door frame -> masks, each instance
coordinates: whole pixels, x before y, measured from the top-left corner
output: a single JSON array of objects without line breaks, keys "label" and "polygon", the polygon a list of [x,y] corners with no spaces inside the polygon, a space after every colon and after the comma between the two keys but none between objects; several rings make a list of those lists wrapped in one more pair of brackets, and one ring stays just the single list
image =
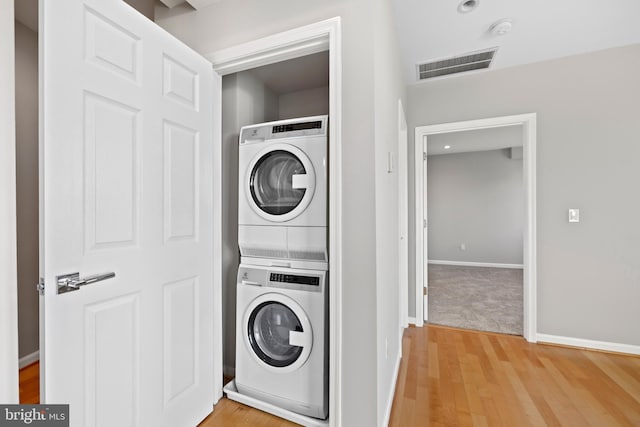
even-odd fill
[{"label": "door frame", "polygon": [[222,76],[323,51],[329,51],[329,111],[330,121],[328,141],[329,151],[329,332],[329,426],[337,426],[341,425],[342,401],[341,397],[342,323],[342,296],[340,292],[342,280],[342,138],[342,59],[341,20],[339,16],[276,34],[203,55],[213,64],[214,70]]},{"label": "door frame", "polygon": [[14,3],[10,0],[0,0],[0,40],[1,76],[7,76],[0,81],[0,233],[3,237],[0,243],[0,311],[0,339],[2,343],[0,350],[0,377],[4,379],[0,384],[0,402],[17,403],[19,398],[18,383],[18,359],[17,272],[16,220],[15,131],[15,54],[14,31]]},{"label": "door frame", "polygon": [[423,144],[430,135],[472,130],[476,130],[509,126],[522,126],[523,146],[523,178],[525,193],[525,230],[523,238],[524,249],[523,254],[523,337],[530,342],[537,342],[537,309],[536,204],[536,113],[523,114],[447,123],[415,127],[415,205],[416,227],[415,237],[416,319],[416,326],[422,326],[427,313],[428,307],[423,307],[422,289],[426,274],[426,263],[423,259],[428,240],[428,234],[422,223],[426,218],[423,207],[425,198],[423,184],[425,171],[423,155]]}]

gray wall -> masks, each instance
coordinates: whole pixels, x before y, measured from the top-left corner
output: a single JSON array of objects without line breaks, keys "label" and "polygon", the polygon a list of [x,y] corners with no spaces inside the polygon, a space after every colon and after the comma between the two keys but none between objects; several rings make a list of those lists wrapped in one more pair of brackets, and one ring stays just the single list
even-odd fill
[{"label": "gray wall", "polygon": [[123,0],[137,10],[142,14],[152,21],[154,20],[155,0]]},{"label": "gray wall", "polygon": [[[390,0],[328,0],[321,2],[301,2],[297,0],[274,0],[266,3],[262,0],[244,0],[232,2],[220,2],[195,12],[179,6],[171,10],[158,7],[155,21],[200,53],[208,53],[279,32],[338,16],[342,19],[342,151],[342,199],[343,205],[342,228],[342,289],[331,289],[342,294],[342,417],[342,426],[372,426],[380,424],[381,405],[391,393],[390,380],[399,348],[397,277],[394,273],[397,268],[397,241],[385,248],[392,232],[388,226],[377,236],[377,231],[383,228],[380,221],[392,219],[396,209],[397,187],[393,183],[396,177],[386,175],[386,151],[397,148],[397,100],[404,96],[402,82],[397,71],[397,50],[392,30]],[[388,352],[381,339],[382,335],[388,339]],[[377,256],[378,250],[389,256]]]},{"label": "gray wall", "polygon": [[279,119],[284,119],[307,116],[324,115],[329,113],[329,86],[315,88],[282,94],[278,98],[278,115]]},{"label": "gray wall", "polygon": [[222,186],[223,207],[222,212],[223,229],[222,234],[222,265],[223,329],[224,338],[223,349],[223,361],[226,375],[232,375],[235,364],[235,352],[236,276],[239,263],[237,210],[238,204],[238,142],[240,127],[272,120],[277,117],[277,97],[249,72],[241,72],[232,75],[224,76],[222,80]]},{"label": "gray wall", "polygon": [[[533,112],[537,113],[537,280],[538,333],[634,345],[640,345],[640,262],[640,227],[635,213],[640,211],[640,199],[637,195],[640,178],[640,120],[640,44],[528,65],[451,78],[411,87],[409,93],[409,120],[411,129],[421,125]],[[567,208],[581,208],[581,223],[567,223]],[[413,177],[413,157],[409,163]],[[412,213],[414,201],[409,201]]]},{"label": "gray wall", "polygon": [[[522,160],[510,159],[508,149],[427,156],[427,207],[429,228],[428,241],[428,256],[430,260],[514,264],[522,264],[523,247],[524,194],[522,168]],[[460,248],[464,242],[466,250]]]},{"label": "gray wall", "polygon": [[18,283],[19,356],[23,357],[39,350],[39,300],[35,288],[39,275],[39,243],[38,230],[39,226],[38,181],[38,39],[37,34],[19,22],[15,22],[15,34],[16,54],[15,58],[16,98],[16,194],[17,224]]}]

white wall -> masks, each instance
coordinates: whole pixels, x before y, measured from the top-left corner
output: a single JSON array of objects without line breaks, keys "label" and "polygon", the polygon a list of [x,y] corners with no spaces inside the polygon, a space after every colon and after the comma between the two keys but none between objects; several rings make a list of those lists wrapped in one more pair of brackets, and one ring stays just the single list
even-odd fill
[{"label": "white wall", "polygon": [[13,0],[0,0],[0,77],[0,148],[0,237],[0,302],[0,371],[0,403],[18,403],[18,330],[17,307],[16,234],[15,142],[15,72],[14,15]]},{"label": "white wall", "polygon": [[[409,93],[409,127],[531,112],[537,113],[537,275],[538,333],[640,346],[640,262],[640,229],[635,212],[640,211],[638,192],[640,148],[640,102],[640,44],[534,64],[451,78],[411,87]],[[567,223],[567,208],[581,208],[581,223]]]},{"label": "white wall", "polygon": [[277,97],[249,72],[241,72],[232,75],[224,76],[222,80],[222,197],[223,204],[222,215],[222,265],[223,325],[224,340],[223,345],[223,363],[226,375],[232,375],[235,367],[235,340],[236,290],[237,268],[239,263],[238,234],[238,158],[239,130],[243,126],[277,119]]},{"label": "white wall", "polygon": [[[156,22],[200,53],[208,53],[279,32],[338,16],[342,18],[342,77],[343,81],[342,148],[343,255],[342,288],[333,290],[342,293],[343,326],[342,333],[342,426],[375,426],[380,419],[379,397],[389,392],[385,388],[389,383],[389,367],[393,362],[396,346],[394,335],[399,335],[397,307],[388,297],[398,277],[393,275],[395,258],[377,257],[377,252],[390,238],[385,230],[377,237],[381,224],[376,222],[376,210],[380,209],[380,221],[392,218],[391,207],[375,202],[394,198],[398,187],[390,183],[395,179],[378,176],[383,159],[381,153],[389,150],[397,139],[397,96],[402,90],[402,84],[396,77],[396,61],[393,37],[389,30],[391,12],[388,7],[389,0],[328,0],[321,2],[301,2],[297,0],[273,0],[267,4],[262,0],[243,0],[231,2],[221,2],[195,12],[179,7],[172,10],[156,8]],[[389,357],[378,364],[384,345],[378,342],[381,335],[388,336],[390,348]]]},{"label": "white wall", "polygon": [[278,115],[279,119],[285,119],[308,116],[325,115],[329,113],[329,86],[315,88],[282,94],[278,98]]},{"label": "white wall", "polygon": [[[399,269],[398,263],[400,235],[398,225],[399,181],[397,167],[398,149],[398,99],[404,100],[404,84],[399,65],[400,61],[390,1],[376,1],[373,25],[374,30],[374,83],[373,87],[375,111],[375,153],[376,261],[375,265],[377,298],[376,304],[377,340],[377,408],[377,425],[382,426],[388,424],[401,348],[401,331],[399,321],[399,289],[398,285]],[[389,154],[393,157],[393,169],[389,172]],[[348,166],[352,167],[360,164],[352,161]]]},{"label": "white wall", "polygon": [[18,291],[19,341],[19,356],[23,357],[37,351],[39,347],[38,329],[39,325],[39,298],[35,288],[39,275],[39,234],[38,157],[38,41],[37,34],[17,21],[15,31],[16,55],[15,59],[16,73],[16,147],[17,214]]},{"label": "white wall", "polygon": [[[429,230],[428,241],[428,255],[430,260],[511,264],[523,264],[524,196],[522,159],[517,160],[509,158],[509,149],[427,156],[427,198]],[[465,244],[465,251],[460,248],[461,244]]]}]

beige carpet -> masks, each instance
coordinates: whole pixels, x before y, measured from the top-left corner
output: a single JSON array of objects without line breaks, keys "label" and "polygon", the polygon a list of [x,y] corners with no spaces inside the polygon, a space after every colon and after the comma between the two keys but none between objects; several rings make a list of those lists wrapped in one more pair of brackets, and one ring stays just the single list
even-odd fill
[{"label": "beige carpet", "polygon": [[523,275],[521,269],[512,269],[439,265],[429,264],[428,268],[429,280],[429,323],[461,328],[518,335],[523,334]]}]

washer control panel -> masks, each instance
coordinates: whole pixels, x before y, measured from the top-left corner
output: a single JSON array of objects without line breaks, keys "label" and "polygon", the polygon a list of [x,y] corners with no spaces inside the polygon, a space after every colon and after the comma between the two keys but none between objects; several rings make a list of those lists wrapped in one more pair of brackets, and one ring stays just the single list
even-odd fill
[{"label": "washer control panel", "polygon": [[270,282],[275,282],[297,284],[316,286],[320,286],[320,278],[316,276],[311,276],[297,275],[281,273],[275,273],[271,272],[270,275]]},{"label": "washer control panel", "polygon": [[241,264],[238,271],[238,286],[248,286],[269,287],[312,292],[324,292],[328,275],[327,271],[321,270],[310,270],[283,268],[277,268],[265,266],[257,266]]}]

